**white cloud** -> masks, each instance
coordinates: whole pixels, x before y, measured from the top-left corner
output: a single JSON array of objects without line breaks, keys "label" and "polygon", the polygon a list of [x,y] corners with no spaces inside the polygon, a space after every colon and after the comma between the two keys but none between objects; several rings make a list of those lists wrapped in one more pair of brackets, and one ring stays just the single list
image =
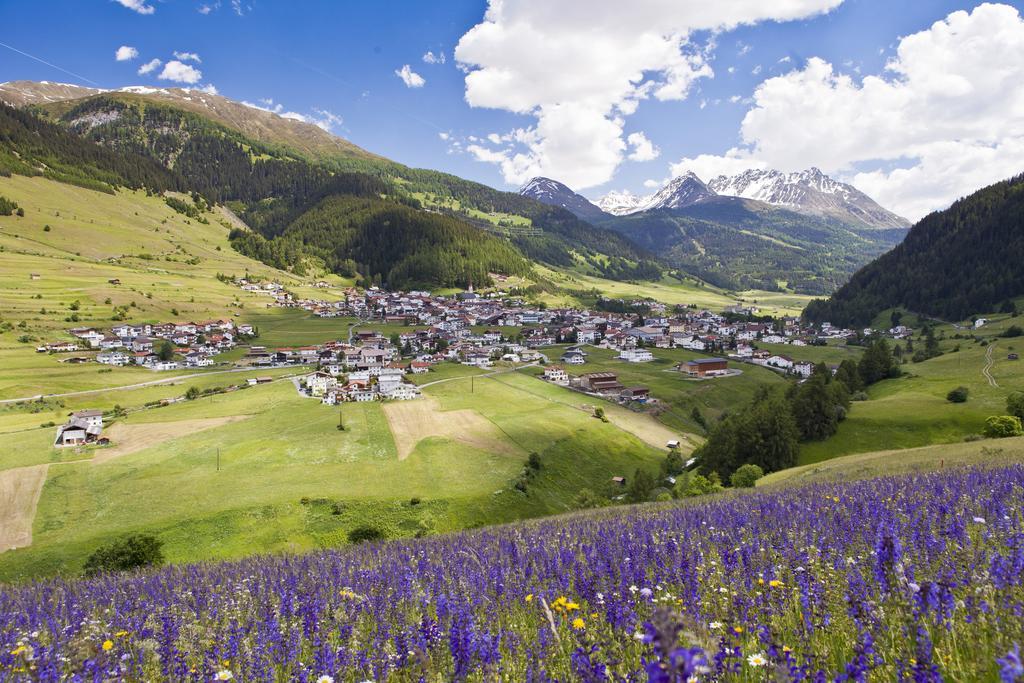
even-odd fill
[{"label": "white cloud", "polygon": [[237,16],[244,16],[245,12],[252,10],[252,5],[247,5],[243,6],[242,0],[231,0],[231,5],[233,10]]},{"label": "white cloud", "polygon": [[145,75],[150,73],[162,65],[162,60],[154,58],[150,61],[140,66],[138,70],[138,75]]},{"label": "white cloud", "polygon": [[761,65],[757,65],[751,70],[752,75],[759,75],[762,71],[762,67]]},{"label": "white cloud", "polygon": [[408,88],[419,88],[425,85],[425,79],[418,74],[412,71],[410,65],[406,64],[394,72],[404,83]]},{"label": "white cloud", "polygon": [[139,54],[138,50],[134,47],[123,45],[116,50],[115,57],[117,61],[129,61],[137,58]]},{"label": "white cloud", "polygon": [[643,182],[643,187],[650,189],[654,189],[662,187],[665,182],[654,179],[648,179]]},{"label": "white cloud", "polygon": [[[743,145],[727,152],[730,163],[743,158],[786,171],[815,166],[848,180],[885,206],[913,220],[983,186],[1020,172],[1024,149],[1024,43],[1024,23],[1015,7],[984,3],[970,12],[956,11],[922,31],[902,38],[882,74],[857,78],[836,71],[832,64],[818,58],[809,59],[803,69],[764,81],[754,92],[753,106],[744,117],[740,130]],[[691,165],[693,160],[683,159],[679,165]]]},{"label": "white cloud", "polygon": [[197,53],[193,52],[184,52],[174,51],[173,56],[179,60],[183,61],[193,61],[197,63],[201,63],[202,61],[200,57]]},{"label": "white cloud", "polygon": [[711,45],[695,45],[689,37],[696,31],[726,31],[740,25],[769,20],[791,20],[828,12],[843,0],[780,0],[770,3],[755,0],[709,3],[704,0],[636,0],[625,13],[617,0],[596,0],[586,3],[567,3],[542,0],[491,0],[484,20],[462,36],[455,50],[455,58],[465,73],[465,99],[471,106],[501,109],[533,117],[533,124],[517,132],[515,143],[498,148],[478,146],[470,151],[479,159],[500,165],[505,181],[517,185],[536,175],[552,176],[579,190],[609,181],[630,148],[624,138],[624,119],[634,113],[642,99],[683,100],[696,80],[714,75],[708,61]]},{"label": "white cloud", "polygon": [[778,64],[791,63],[793,59],[789,56],[784,56],[778,60]]},{"label": "white cloud", "polygon": [[176,60],[173,60],[166,63],[158,78],[164,80],[168,80],[181,83],[194,84],[199,82],[202,77],[202,72],[192,66]]},{"label": "white cloud", "polygon": [[438,134],[439,138],[443,141],[448,141],[451,137],[449,133],[445,132],[439,132]]},{"label": "white cloud", "polygon": [[729,155],[722,156],[716,155],[703,154],[693,158],[686,158],[669,166],[670,177],[676,177],[682,175],[688,171],[695,173],[699,178],[706,182],[720,175],[735,175],[751,168],[765,168],[765,163],[753,160],[745,156]]},{"label": "white cloud", "polygon": [[442,50],[435,54],[433,51],[427,51],[422,58],[422,62],[429,64],[446,64],[446,55]]},{"label": "white cloud", "polygon": [[212,84],[205,84],[201,87],[194,89],[206,94],[213,95],[217,95],[218,91],[216,87]]},{"label": "white cloud", "polygon": [[219,0],[215,2],[210,4],[202,4],[197,8],[197,12],[203,15],[209,15],[210,13],[219,9],[221,4]]},{"label": "white cloud", "polygon": [[311,114],[303,114],[298,112],[286,110],[283,104],[277,103],[271,98],[261,98],[258,104],[247,101],[240,102],[245,106],[279,115],[284,118],[314,125],[328,132],[332,132],[335,126],[342,126],[343,118],[326,109],[313,108]]},{"label": "white cloud", "polygon": [[153,6],[145,4],[144,0],[114,0],[121,5],[138,13],[144,15],[150,15],[154,13],[155,9]]},{"label": "white cloud", "polygon": [[635,132],[627,136],[627,143],[632,150],[627,157],[631,160],[640,162],[656,159],[660,154],[660,150],[653,145],[643,132]]}]

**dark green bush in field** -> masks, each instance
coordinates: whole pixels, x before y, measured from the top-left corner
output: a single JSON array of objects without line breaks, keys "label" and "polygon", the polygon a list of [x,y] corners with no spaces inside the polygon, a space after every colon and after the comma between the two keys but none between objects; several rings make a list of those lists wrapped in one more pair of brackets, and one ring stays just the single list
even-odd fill
[{"label": "dark green bush in field", "polygon": [[1007,399],[1007,410],[1008,414],[1012,415],[1024,420],[1024,392],[1013,392]]},{"label": "dark green bush in field", "polygon": [[963,386],[959,386],[948,393],[946,397],[947,401],[953,403],[963,403],[967,401],[969,393],[969,389]]},{"label": "dark green bush in field", "polygon": [[90,555],[86,562],[84,569],[86,574],[90,576],[106,572],[123,571],[143,567],[162,564],[164,560],[162,549],[162,542],[152,535],[140,534],[134,534],[111,542],[99,548]]},{"label": "dark green bush in field", "polygon": [[366,526],[361,526],[355,528],[349,532],[348,537],[349,542],[355,544],[364,542],[381,540],[385,538],[385,533],[376,527]]},{"label": "dark green bush in field", "polygon": [[764,472],[758,465],[752,464],[745,464],[737,469],[730,477],[730,481],[733,487],[738,488],[753,488],[757,480],[764,476]]}]

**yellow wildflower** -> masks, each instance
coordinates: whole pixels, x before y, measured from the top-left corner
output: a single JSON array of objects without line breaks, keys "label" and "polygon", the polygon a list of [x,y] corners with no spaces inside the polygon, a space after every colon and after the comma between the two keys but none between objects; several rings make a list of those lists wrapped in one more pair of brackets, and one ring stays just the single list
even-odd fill
[{"label": "yellow wildflower", "polygon": [[782,650],[784,653],[788,653],[792,652],[792,649],[788,646],[783,646]]},{"label": "yellow wildflower", "polygon": [[19,655],[27,650],[26,646],[22,645],[20,645],[11,651],[11,655],[15,656]]},{"label": "yellow wildflower", "polygon": [[572,621],[572,628],[576,630],[583,630],[585,627],[585,621],[581,618],[578,617]]},{"label": "yellow wildflower", "polygon": [[781,580],[774,579],[776,580],[770,580],[769,585],[771,587],[779,587],[783,586],[783,584]]},{"label": "yellow wildflower", "polygon": [[763,585],[765,583],[763,578],[758,578],[757,582],[759,585]]},{"label": "yellow wildflower", "polygon": [[736,634],[740,634],[743,632],[743,628],[740,626],[736,626],[732,629]]},{"label": "yellow wildflower", "polygon": [[533,598],[534,597],[532,593],[530,594],[528,594],[525,598],[525,602],[528,603],[532,602]]},{"label": "yellow wildflower", "polygon": [[113,647],[114,643],[109,639],[104,641],[102,645],[102,649],[105,651],[110,651]]},{"label": "yellow wildflower", "polygon": [[115,634],[116,637],[121,637],[121,638],[125,637],[129,635],[129,632],[125,630],[121,630],[116,633]]}]

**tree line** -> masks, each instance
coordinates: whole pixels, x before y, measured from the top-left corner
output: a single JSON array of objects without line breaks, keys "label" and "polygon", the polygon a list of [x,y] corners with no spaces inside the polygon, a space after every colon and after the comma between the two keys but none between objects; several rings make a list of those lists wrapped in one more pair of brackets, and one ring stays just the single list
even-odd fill
[{"label": "tree line", "polygon": [[726,415],[712,430],[707,441],[695,453],[700,471],[728,477],[743,465],[754,464],[767,473],[796,465],[801,442],[825,440],[832,436],[846,416],[851,400],[867,387],[884,379],[900,376],[899,365],[888,342],[880,338],[870,342],[859,362],[844,360],[833,372],[827,365],[819,364],[807,380],[782,390],[765,386],[760,387],[749,405],[737,412]]}]

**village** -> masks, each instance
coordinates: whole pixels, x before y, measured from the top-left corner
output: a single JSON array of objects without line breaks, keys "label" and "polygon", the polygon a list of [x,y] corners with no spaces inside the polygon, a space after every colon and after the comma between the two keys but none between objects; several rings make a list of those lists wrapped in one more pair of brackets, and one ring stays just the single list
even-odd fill
[{"label": "village", "polygon": [[[413,378],[441,363],[456,363],[486,370],[501,362],[508,366],[544,364],[542,379],[591,395],[625,404],[654,402],[646,386],[623,386],[613,371],[570,373],[566,368],[587,365],[587,347],[612,350],[623,363],[653,362],[657,349],[679,348],[707,355],[677,363],[681,380],[706,381],[741,373],[741,364],[753,364],[802,379],[814,372],[814,362],[796,359],[802,347],[841,342],[857,335],[853,330],[803,325],[798,318],[760,319],[755,306],[734,306],[721,313],[684,306],[671,307],[651,300],[629,302],[598,300],[599,311],[527,305],[526,301],[509,293],[478,294],[471,289],[453,296],[440,296],[429,292],[344,289],[339,300],[297,299],[280,284],[235,280],[237,287],[273,298],[266,306],[306,310],[313,317],[338,319],[340,339],[315,345],[270,348],[258,344],[258,328],[229,320],[151,324],[118,324],[108,329],[74,328],[67,331],[76,341],[59,341],[38,347],[37,351],[59,354],[95,351],[95,355],[74,355],[63,362],[95,362],[111,366],[136,366],[156,371],[209,368],[218,365],[239,369],[309,367],[313,371],[293,378],[298,394],[332,406],[346,402],[415,400],[421,392]],[[78,445],[98,441],[103,422],[85,428],[86,418],[74,416],[58,430],[57,445]],[[237,347],[245,353],[229,362],[218,361],[218,356]],[[758,348],[759,344],[792,347],[790,355]],[[888,333],[898,338],[901,331],[896,327]],[[393,330],[389,336],[374,327]],[[249,378],[249,384],[259,383],[261,378]]]}]

